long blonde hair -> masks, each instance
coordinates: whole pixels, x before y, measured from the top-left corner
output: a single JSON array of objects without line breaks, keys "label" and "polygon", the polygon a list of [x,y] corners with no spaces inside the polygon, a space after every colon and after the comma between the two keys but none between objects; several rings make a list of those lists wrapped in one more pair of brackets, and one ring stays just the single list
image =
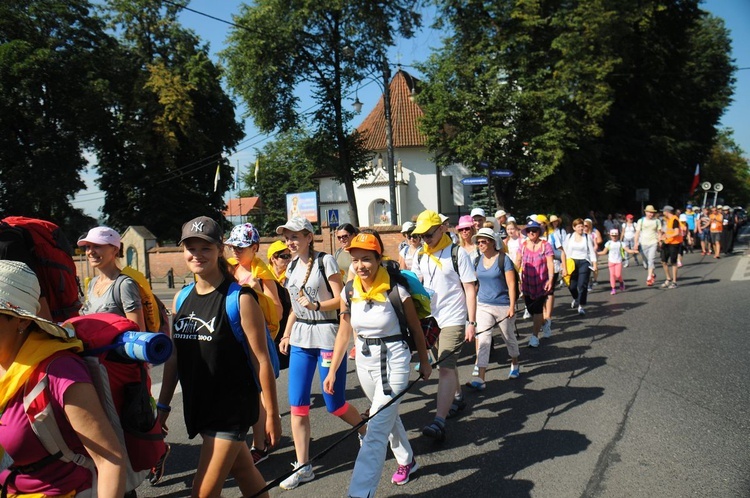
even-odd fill
[{"label": "long blonde hair", "polygon": [[[310,276],[314,263],[316,256],[314,249],[314,237],[312,237],[310,241],[309,248],[308,260],[306,268],[306,272],[302,282],[300,286],[299,294],[300,298],[304,294],[303,290]],[[306,230],[300,231],[306,236],[311,233]]]}]

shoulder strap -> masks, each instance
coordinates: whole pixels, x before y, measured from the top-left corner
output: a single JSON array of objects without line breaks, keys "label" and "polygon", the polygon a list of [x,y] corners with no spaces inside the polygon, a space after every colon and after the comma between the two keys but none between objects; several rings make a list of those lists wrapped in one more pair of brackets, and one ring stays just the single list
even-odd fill
[{"label": "shoulder strap", "polygon": [[408,324],[406,319],[402,301],[401,300],[396,284],[394,284],[388,292],[388,296],[398,320],[402,336],[403,336],[405,340],[409,338],[409,333]]},{"label": "shoulder strap", "polygon": [[346,299],[347,301],[347,308],[350,312],[351,308],[351,303],[353,292],[353,279],[348,281],[347,281],[344,287]]},{"label": "shoulder strap", "polygon": [[452,244],[451,249],[451,257],[454,271],[458,274],[459,273],[458,258],[458,251],[461,247],[455,244]]},{"label": "shoulder strap", "polygon": [[242,286],[235,282],[231,282],[225,301],[225,308],[231,327],[233,334],[238,342],[242,344],[248,354],[249,352],[249,347],[241,323],[240,308],[239,299]]},{"label": "shoulder strap", "polygon": [[121,293],[121,286],[125,280],[125,279],[130,278],[126,275],[120,273],[116,278],[113,284],[113,297],[115,302],[119,307],[123,314],[125,313],[124,306],[122,302]]},{"label": "shoulder strap", "polygon": [[332,289],[325,273],[324,261],[323,259],[326,254],[325,252],[319,252],[316,257],[317,261],[318,269],[320,273],[321,277],[327,289],[329,294],[333,295]]},{"label": "shoulder strap", "polygon": [[196,283],[192,282],[191,283],[182,288],[179,292],[175,300],[175,311],[179,311],[180,308],[186,298]]}]

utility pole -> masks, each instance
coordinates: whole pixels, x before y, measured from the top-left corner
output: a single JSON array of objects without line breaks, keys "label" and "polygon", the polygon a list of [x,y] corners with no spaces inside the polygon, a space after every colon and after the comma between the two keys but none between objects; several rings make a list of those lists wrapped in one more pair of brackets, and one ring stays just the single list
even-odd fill
[{"label": "utility pole", "polygon": [[384,54],[383,57],[383,87],[384,109],[386,140],[386,164],[388,175],[389,192],[390,202],[390,221],[391,225],[398,225],[396,199],[395,174],[394,168],[395,158],[393,140],[393,135],[391,105],[390,85],[391,73],[387,58]]}]

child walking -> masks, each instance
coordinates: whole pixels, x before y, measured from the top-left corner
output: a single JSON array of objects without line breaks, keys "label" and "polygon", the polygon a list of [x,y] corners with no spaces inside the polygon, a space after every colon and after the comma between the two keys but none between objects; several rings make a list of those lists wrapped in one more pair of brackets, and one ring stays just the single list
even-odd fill
[{"label": "child walking", "polygon": [[611,295],[615,295],[617,291],[617,285],[619,281],[619,290],[624,292],[625,288],[622,276],[623,261],[626,259],[625,252],[633,254],[637,252],[627,248],[624,242],[619,240],[620,236],[618,229],[613,229],[609,231],[610,240],[606,242],[603,250],[596,254],[601,255],[608,254],[608,264],[610,279],[611,291]]}]

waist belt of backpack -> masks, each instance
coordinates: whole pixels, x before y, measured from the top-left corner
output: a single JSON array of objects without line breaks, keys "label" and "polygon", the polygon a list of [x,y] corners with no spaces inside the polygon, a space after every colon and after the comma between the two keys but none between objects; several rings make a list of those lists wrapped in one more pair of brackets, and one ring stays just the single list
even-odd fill
[{"label": "waist belt of backpack", "polygon": [[48,455],[34,463],[22,466],[12,466],[8,469],[11,471],[2,487],[2,491],[0,493],[0,498],[7,498],[8,492],[8,486],[15,485],[15,477],[19,474],[29,475],[42,469],[51,463],[58,460],[63,456],[61,451],[56,453]]},{"label": "waist belt of backpack", "polygon": [[298,318],[295,320],[300,323],[312,325],[323,324],[337,324],[340,322],[336,319],[313,320],[310,319]]},{"label": "waist belt of backpack", "polygon": [[405,341],[403,335],[399,334],[380,338],[360,338],[363,342],[361,353],[368,358],[371,354],[369,346],[381,345],[380,352],[380,366],[383,391],[384,395],[392,395],[392,390],[388,382],[387,365],[387,355],[388,349],[386,345],[388,343],[401,342]]}]

